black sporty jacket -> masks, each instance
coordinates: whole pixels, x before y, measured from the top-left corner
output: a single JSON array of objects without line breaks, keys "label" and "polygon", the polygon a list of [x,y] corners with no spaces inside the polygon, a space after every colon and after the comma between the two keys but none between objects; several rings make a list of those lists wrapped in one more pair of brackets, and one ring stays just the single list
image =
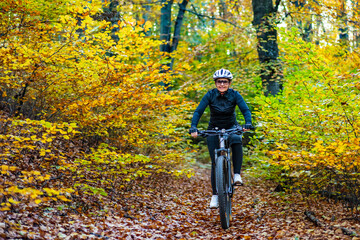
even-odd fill
[{"label": "black sporty jacket", "polygon": [[204,96],[200,102],[193,115],[191,126],[191,128],[196,128],[201,117],[203,113],[207,106],[209,106],[211,114],[209,124],[209,130],[215,127],[228,129],[238,124],[236,119],[235,110],[236,105],[238,106],[243,115],[245,119],[245,124],[251,124],[251,113],[249,109],[242,96],[238,92],[234,90],[229,88],[222,96],[216,88],[207,92]]}]

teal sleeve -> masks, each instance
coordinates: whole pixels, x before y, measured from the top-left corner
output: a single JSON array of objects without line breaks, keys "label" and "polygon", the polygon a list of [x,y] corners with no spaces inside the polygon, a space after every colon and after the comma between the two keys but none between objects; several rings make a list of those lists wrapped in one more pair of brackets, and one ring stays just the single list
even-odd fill
[{"label": "teal sleeve", "polygon": [[248,123],[251,124],[252,122],[250,109],[248,107],[245,101],[241,95],[237,92],[236,93],[236,102],[245,119],[245,123],[248,124]]},{"label": "teal sleeve", "polygon": [[209,104],[210,95],[209,92],[208,93],[204,95],[204,96],[201,100],[193,115],[192,121],[191,123],[191,127],[195,127],[196,128],[201,117],[206,108]]}]

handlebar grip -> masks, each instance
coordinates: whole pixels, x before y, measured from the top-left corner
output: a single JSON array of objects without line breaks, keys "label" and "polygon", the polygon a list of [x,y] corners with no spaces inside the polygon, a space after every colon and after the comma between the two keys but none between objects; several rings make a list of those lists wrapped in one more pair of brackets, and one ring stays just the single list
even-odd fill
[{"label": "handlebar grip", "polygon": [[241,126],[243,127],[242,128],[251,130],[255,130],[255,127],[251,124],[245,124]]}]

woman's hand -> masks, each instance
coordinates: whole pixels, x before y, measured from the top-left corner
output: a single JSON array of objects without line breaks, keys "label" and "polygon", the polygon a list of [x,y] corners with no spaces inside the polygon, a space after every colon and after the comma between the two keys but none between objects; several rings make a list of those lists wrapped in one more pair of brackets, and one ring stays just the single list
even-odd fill
[{"label": "woman's hand", "polygon": [[251,123],[246,123],[243,128],[244,130],[244,132],[252,130],[254,130],[254,128]]},{"label": "woman's hand", "polygon": [[191,127],[189,131],[189,132],[193,138],[196,138],[198,135],[198,131],[196,127]]}]

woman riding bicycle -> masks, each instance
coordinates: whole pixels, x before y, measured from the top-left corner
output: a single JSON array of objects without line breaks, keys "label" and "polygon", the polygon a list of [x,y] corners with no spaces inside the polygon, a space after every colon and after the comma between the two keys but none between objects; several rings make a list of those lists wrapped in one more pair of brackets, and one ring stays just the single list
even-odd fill
[{"label": "woman riding bicycle", "polygon": [[[192,137],[196,138],[198,134],[197,125],[203,113],[208,105],[210,108],[210,118],[208,130],[217,128],[220,129],[228,129],[235,128],[239,125],[236,119],[235,108],[237,104],[245,119],[245,129],[249,129],[252,128],[251,113],[242,96],[236,91],[230,88],[229,89],[233,77],[230,71],[225,69],[220,69],[215,72],[213,76],[216,88],[209,91],[205,94],[193,115],[190,131]],[[241,136],[235,134],[230,136],[230,143],[232,150],[232,158],[234,169],[234,184],[243,184],[240,174],[243,158],[242,141]],[[207,139],[207,145],[212,162],[211,173],[212,196],[210,204],[210,208],[217,208],[219,204],[216,190],[215,177],[215,149],[219,147],[218,136],[209,136]]]}]

